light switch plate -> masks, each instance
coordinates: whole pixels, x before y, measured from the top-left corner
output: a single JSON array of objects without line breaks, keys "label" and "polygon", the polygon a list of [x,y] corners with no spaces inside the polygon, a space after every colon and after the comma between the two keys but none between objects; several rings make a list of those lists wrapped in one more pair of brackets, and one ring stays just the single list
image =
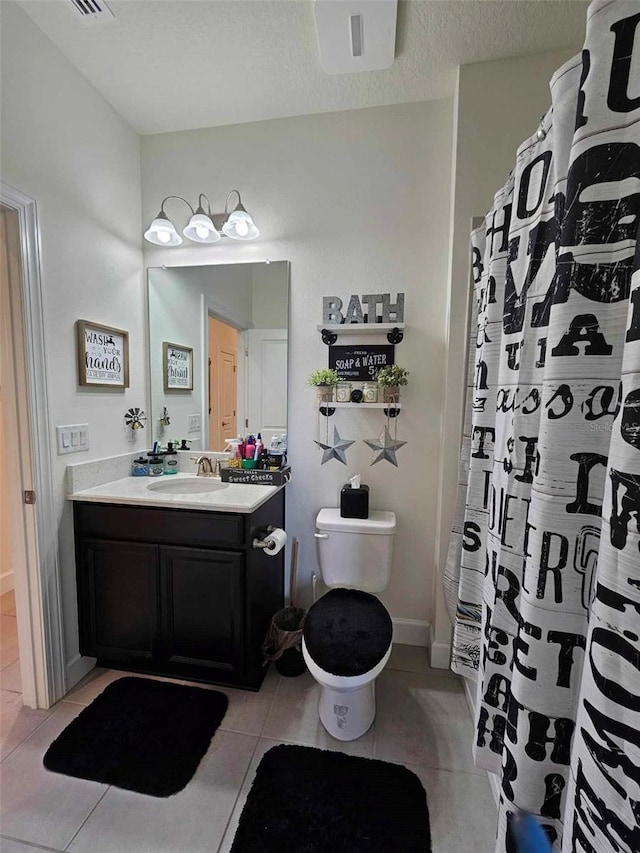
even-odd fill
[{"label": "light switch plate", "polygon": [[57,451],[59,455],[84,451],[89,450],[89,437],[88,424],[78,424],[74,425],[56,426],[57,442]]},{"label": "light switch plate", "polygon": [[188,417],[188,432],[193,433],[200,432],[201,428],[201,418],[199,414],[195,414]]}]

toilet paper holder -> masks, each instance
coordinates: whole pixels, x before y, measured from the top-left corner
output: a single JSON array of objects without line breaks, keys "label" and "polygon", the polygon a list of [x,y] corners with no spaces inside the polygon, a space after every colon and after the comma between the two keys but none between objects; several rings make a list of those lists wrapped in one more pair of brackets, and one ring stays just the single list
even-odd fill
[{"label": "toilet paper holder", "polygon": [[[252,549],[268,549],[271,544],[264,539],[254,536],[252,543]],[[266,536],[278,529],[271,525],[269,525],[264,528],[260,528],[258,535],[262,535]]]}]

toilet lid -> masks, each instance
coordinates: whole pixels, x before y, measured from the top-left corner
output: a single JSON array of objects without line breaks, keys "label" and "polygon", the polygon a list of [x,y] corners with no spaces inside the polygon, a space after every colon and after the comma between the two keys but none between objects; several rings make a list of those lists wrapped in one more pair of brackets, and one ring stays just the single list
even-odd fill
[{"label": "toilet lid", "polygon": [[372,670],[382,659],[388,650],[392,639],[392,624],[390,616],[385,607],[375,596],[359,590],[340,588],[329,591],[310,608],[304,626],[304,640],[307,651],[315,663],[326,672],[339,676],[359,676]]}]

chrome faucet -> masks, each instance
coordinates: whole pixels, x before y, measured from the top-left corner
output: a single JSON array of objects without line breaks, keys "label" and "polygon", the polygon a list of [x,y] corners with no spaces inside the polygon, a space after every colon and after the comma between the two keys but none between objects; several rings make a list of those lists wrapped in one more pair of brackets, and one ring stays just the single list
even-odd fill
[{"label": "chrome faucet", "polygon": [[210,477],[219,476],[219,460],[215,460],[216,464],[215,471],[212,465],[212,460],[208,457],[203,455],[198,457],[190,457],[198,466],[196,476]]}]

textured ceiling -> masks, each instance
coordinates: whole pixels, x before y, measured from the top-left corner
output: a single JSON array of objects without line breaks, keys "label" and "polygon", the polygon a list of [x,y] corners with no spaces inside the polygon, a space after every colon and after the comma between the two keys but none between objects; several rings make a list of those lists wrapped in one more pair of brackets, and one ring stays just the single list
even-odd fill
[{"label": "textured ceiling", "polygon": [[320,69],[312,0],[107,0],[116,18],[94,26],[83,22],[68,0],[20,0],[20,5],[78,69],[139,133],[148,134],[447,97],[453,95],[457,65],[579,45],[584,37],[586,4],[577,0],[407,0],[399,3],[396,60],[388,70],[332,76]]}]

